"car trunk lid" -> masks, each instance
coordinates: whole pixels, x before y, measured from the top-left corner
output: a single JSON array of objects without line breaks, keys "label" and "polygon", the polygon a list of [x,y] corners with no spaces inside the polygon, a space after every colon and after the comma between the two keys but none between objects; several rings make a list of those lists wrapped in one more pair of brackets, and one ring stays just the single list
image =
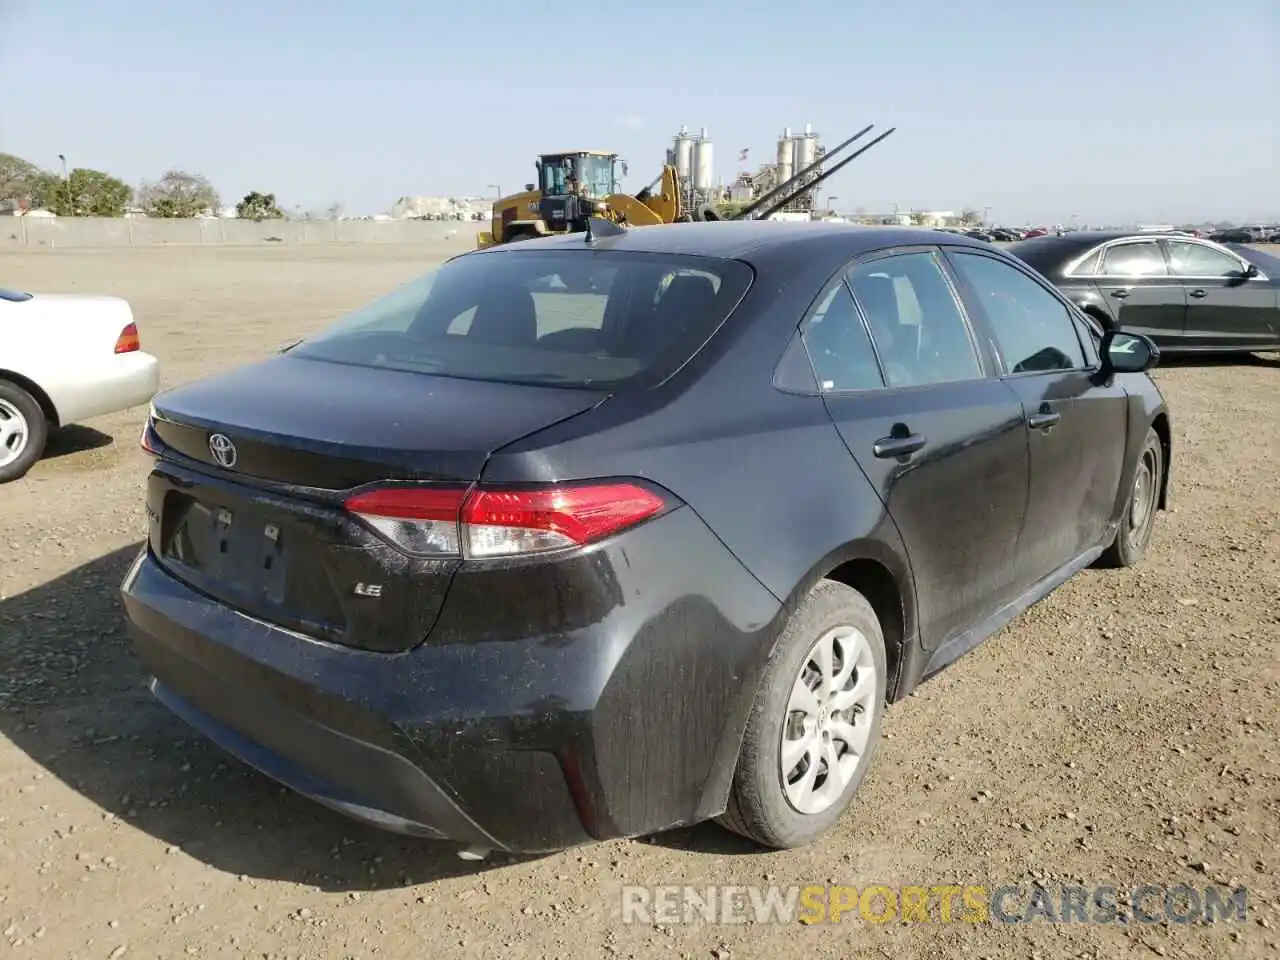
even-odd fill
[{"label": "car trunk lid", "polygon": [[478,479],[492,450],[595,406],[604,396],[587,391],[469,381],[292,358],[284,355],[158,396],[152,426],[162,454],[148,484],[151,551],[170,572],[205,593],[252,616],[334,643],[387,652],[407,649],[422,641],[434,622],[460,558],[418,558],[397,549],[367,523],[343,509],[344,492],[382,480],[469,484]]},{"label": "car trunk lid", "polygon": [[[184,457],[243,478],[339,491],[382,479],[468,482],[477,479],[491,451],[599,404],[605,394],[583,390],[477,381],[295,358],[285,354],[162,394],[154,401],[156,433],[161,441]],[[232,444],[219,458],[209,442],[216,434]]]}]

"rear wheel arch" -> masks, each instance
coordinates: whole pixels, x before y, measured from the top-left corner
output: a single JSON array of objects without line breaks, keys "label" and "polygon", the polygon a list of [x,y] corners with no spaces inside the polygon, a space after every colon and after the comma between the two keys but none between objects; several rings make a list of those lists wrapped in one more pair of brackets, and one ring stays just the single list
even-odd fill
[{"label": "rear wheel arch", "polygon": [[56,429],[61,426],[57,409],[48,395],[38,384],[26,377],[16,372],[0,368],[0,381],[7,381],[16,385],[28,393],[39,405],[46,419],[50,430]]},{"label": "rear wheel arch", "polygon": [[907,611],[902,587],[887,567],[878,561],[867,558],[857,558],[845,562],[827,573],[824,579],[834,580],[860,592],[872,606],[883,631],[887,661],[888,697],[889,701],[895,700],[907,638]]},{"label": "rear wheel arch", "polygon": [[900,698],[898,694],[902,679],[901,670],[906,659],[907,645],[916,634],[914,586],[904,560],[898,559],[887,546],[877,541],[862,541],[842,547],[822,559],[796,587],[786,601],[787,610],[794,610],[805,596],[822,580],[833,580],[860,592],[872,606],[884,634],[887,662],[888,698],[890,702]]}]

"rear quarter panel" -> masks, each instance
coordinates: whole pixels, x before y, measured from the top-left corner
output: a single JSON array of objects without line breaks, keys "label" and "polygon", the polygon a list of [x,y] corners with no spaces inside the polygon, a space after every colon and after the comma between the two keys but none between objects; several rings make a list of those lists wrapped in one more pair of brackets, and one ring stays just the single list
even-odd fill
[{"label": "rear quarter panel", "polygon": [[742,564],[782,603],[795,603],[813,581],[844,560],[865,557],[888,567],[906,598],[906,636],[914,635],[913,588],[902,542],[877,495],[841,440],[820,397],[784,393],[773,385],[773,373],[814,295],[834,270],[830,266],[778,264],[776,276],[759,267],[756,283],[734,316],[680,372],[660,388],[635,396],[618,396],[587,413],[497,452],[486,467],[486,481],[581,479],[612,476],[640,476],[661,484],[694,509]]}]

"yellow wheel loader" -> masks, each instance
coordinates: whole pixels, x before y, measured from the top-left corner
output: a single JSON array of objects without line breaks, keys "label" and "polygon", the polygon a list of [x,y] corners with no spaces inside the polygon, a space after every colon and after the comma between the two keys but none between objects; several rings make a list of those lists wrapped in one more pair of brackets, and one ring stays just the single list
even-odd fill
[{"label": "yellow wheel loader", "polygon": [[[497,200],[493,205],[491,229],[478,234],[478,248],[548,236],[587,231],[590,220],[605,221],[624,227],[650,226],[685,221],[724,220],[709,203],[687,210],[675,166],[665,164],[657,180],[633,196],[619,191],[619,173],[626,175],[626,166],[615,153],[596,150],[579,150],[542,154],[537,161],[538,182],[524,185],[526,191]],[[750,219],[763,207],[757,218],[770,216],[800,194],[811,189],[894,132],[893,127],[816,177],[808,176],[874,127],[869,125],[738,212],[731,219]]]},{"label": "yellow wheel loader", "polygon": [[618,191],[619,173],[625,174],[626,168],[616,153],[594,150],[578,150],[543,154],[537,159],[538,182],[527,184],[524,192],[499,199],[493,204],[492,229],[479,234],[478,246],[482,247],[551,235],[584,231],[588,218],[595,217],[633,226],[644,226],[676,222],[685,217],[676,168],[667,164],[652,185],[634,196]]}]

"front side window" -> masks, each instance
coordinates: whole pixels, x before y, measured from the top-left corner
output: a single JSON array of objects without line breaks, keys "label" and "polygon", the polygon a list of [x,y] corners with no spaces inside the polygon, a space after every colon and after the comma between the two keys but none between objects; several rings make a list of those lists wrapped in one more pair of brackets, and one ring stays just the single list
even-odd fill
[{"label": "front side window", "polygon": [[1019,270],[994,258],[973,253],[953,251],[950,256],[957,270],[978,300],[990,324],[997,348],[1009,373],[1016,374],[1076,369],[1084,366],[1084,354],[1076,332],[1074,319],[1066,306],[1041,285]]},{"label": "front side window", "polygon": [[739,261],[668,255],[577,250],[515,251],[460,256],[375,302],[357,310],[327,330],[291,349],[290,355],[342,363],[479,380],[605,389],[641,380],[660,381],[688,360],[726,319],[751,285],[753,270]]},{"label": "front side window", "polygon": [[963,314],[941,267],[931,252],[897,254],[858,264],[846,276],[857,303],[870,328],[889,387],[901,387],[934,384],[980,378],[984,375]]},{"label": "front side window", "polygon": [[1171,272],[1176,276],[1192,278],[1226,278],[1241,275],[1241,265],[1235,258],[1221,251],[1200,244],[1171,240],[1168,244]]},{"label": "front side window", "polygon": [[1159,276],[1167,276],[1168,270],[1158,242],[1154,240],[1114,245],[1105,251],[1102,274],[1111,277],[1136,278]]}]

